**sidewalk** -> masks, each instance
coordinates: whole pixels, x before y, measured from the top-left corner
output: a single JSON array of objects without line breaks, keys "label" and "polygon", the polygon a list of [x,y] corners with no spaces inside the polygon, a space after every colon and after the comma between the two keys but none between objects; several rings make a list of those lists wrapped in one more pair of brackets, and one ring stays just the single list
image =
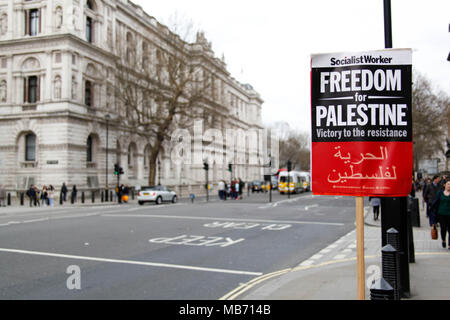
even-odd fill
[{"label": "sidewalk", "polygon": [[[222,299],[257,300],[357,300],[356,230],[354,230],[296,267],[262,276],[247,283],[226,296]],[[414,226],[413,231],[415,250],[415,263],[409,263],[411,297],[403,300],[450,300],[450,250],[441,248],[441,240],[431,240],[429,224],[425,212],[422,208],[422,199],[419,197],[420,207],[420,228]],[[370,300],[370,282],[381,277],[381,229],[379,221],[374,221],[371,207],[366,198],[365,205],[365,251],[366,287],[365,296],[366,300]]]}]

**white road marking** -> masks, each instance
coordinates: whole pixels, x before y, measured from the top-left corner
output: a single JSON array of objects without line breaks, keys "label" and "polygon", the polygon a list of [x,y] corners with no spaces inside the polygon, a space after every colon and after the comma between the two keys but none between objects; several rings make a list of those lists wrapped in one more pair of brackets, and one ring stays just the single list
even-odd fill
[{"label": "white road marking", "polygon": [[315,208],[320,206],[317,204],[313,204],[315,205],[305,206],[305,210],[307,211],[311,208]]},{"label": "white road marking", "polygon": [[41,256],[69,259],[81,260],[103,262],[110,263],[125,264],[168,268],[180,269],[197,271],[214,272],[218,273],[235,274],[243,275],[260,276],[264,273],[261,272],[253,272],[247,271],[226,269],[201,267],[182,265],[161,263],[149,262],[127,260],[111,259],[103,258],[72,255],[61,254],[45,252],[32,251],[0,248],[0,252]]},{"label": "white road marking", "polygon": [[307,260],[303,262],[299,265],[302,266],[309,266],[314,264],[316,262],[311,260]]},{"label": "white road marking", "polygon": [[[56,216],[52,215],[47,217],[35,219],[20,221],[10,221],[6,223],[2,224],[0,224],[0,227],[23,224],[33,223],[46,221],[57,220],[67,219],[80,218],[95,216],[98,216],[102,213],[89,213],[85,214],[77,214],[65,216]],[[113,213],[115,211],[108,211],[110,212],[108,213]]]},{"label": "white road marking", "polygon": [[339,226],[343,226],[346,224],[342,223],[319,222],[313,221],[295,221],[275,220],[253,219],[224,218],[207,217],[189,216],[180,216],[158,215],[144,215],[122,214],[100,214],[101,217],[130,218],[130,217],[141,218],[152,218],[175,219],[202,220],[221,221],[234,221],[257,222],[269,223],[282,224],[305,224],[322,225]]}]

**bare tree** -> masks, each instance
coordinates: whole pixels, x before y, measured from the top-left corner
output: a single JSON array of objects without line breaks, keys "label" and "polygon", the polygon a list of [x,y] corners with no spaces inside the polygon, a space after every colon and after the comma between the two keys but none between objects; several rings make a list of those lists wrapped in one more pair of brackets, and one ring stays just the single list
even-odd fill
[{"label": "bare tree", "polygon": [[[156,163],[165,143],[170,140],[170,133],[176,128],[187,128],[191,126],[194,120],[205,117],[205,113],[214,113],[213,108],[208,108],[214,98],[212,94],[215,75],[202,46],[208,45],[202,33],[197,33],[197,42],[189,43],[163,25],[158,24],[164,36],[157,45],[150,46],[146,39],[137,40],[131,31],[126,33],[123,39],[119,39],[119,60],[116,67],[115,90],[116,103],[120,105],[120,124],[143,137],[149,142],[150,148],[148,157],[149,165],[149,176],[148,183],[154,186],[156,178]],[[186,37],[190,36],[191,25],[187,25],[184,29]],[[173,29],[180,30],[181,24],[176,24]]]},{"label": "bare tree", "polygon": [[308,133],[292,129],[287,122],[277,122],[268,127],[277,131],[279,139],[279,160],[280,166],[285,166],[289,160],[293,163],[293,168],[300,170],[310,170],[310,137]]},{"label": "bare tree", "polygon": [[419,164],[420,160],[432,157],[432,156],[445,154],[446,150],[447,126],[449,113],[448,108],[450,101],[449,97],[444,92],[436,92],[431,83],[426,77],[419,73],[414,73],[415,77],[412,90],[413,116],[414,165],[416,172],[419,168]]}]

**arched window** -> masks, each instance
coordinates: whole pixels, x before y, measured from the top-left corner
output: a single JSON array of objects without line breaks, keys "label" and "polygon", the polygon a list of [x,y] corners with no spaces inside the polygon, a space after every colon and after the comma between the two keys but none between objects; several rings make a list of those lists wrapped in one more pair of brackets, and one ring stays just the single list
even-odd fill
[{"label": "arched window", "polygon": [[93,41],[93,21],[91,17],[87,17],[86,20],[86,41],[90,43],[94,42]]},{"label": "arched window", "polygon": [[36,161],[36,138],[35,134],[31,133],[30,133],[25,136],[25,161]]},{"label": "arched window", "polygon": [[93,156],[93,140],[91,135],[90,135],[87,140],[87,146],[86,144],[87,150],[86,158],[87,162],[92,162]]},{"label": "arched window", "polygon": [[86,4],[87,8],[94,11],[94,6],[93,1],[89,0],[87,0]]}]

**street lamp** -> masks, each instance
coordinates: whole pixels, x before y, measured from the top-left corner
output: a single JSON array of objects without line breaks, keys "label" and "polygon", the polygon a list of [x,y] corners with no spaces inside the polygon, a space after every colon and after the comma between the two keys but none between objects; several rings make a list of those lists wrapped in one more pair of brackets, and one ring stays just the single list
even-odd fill
[{"label": "street lamp", "polygon": [[109,139],[109,121],[111,118],[108,112],[105,116],[106,124],[106,151],[105,170],[105,182],[106,186],[105,190],[106,192],[105,197],[105,201],[108,202],[108,166],[108,159]]},{"label": "street lamp", "polygon": [[160,168],[161,164],[159,158],[157,162],[158,166],[158,184],[160,187],[161,183],[161,170]]}]

